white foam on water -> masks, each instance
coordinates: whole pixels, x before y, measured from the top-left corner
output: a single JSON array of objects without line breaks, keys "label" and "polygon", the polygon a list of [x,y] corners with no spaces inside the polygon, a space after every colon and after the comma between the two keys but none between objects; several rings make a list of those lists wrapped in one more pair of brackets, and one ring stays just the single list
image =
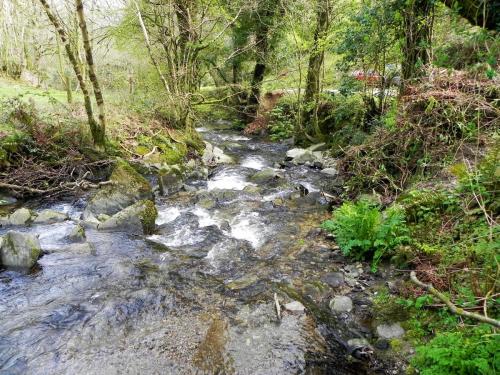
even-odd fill
[{"label": "white foam on water", "polygon": [[227,140],[234,141],[249,141],[251,138],[239,135],[221,134],[219,136],[222,140],[227,141]]},{"label": "white foam on water", "polygon": [[256,212],[249,212],[245,213],[241,213],[234,218],[230,224],[231,226],[231,236],[237,239],[247,240],[251,243],[254,248],[257,248],[264,243],[265,239],[265,235],[267,231],[266,227],[260,218],[259,214]]},{"label": "white foam on water", "polygon": [[177,218],[180,214],[181,212],[179,208],[175,207],[160,207],[158,211],[158,216],[156,220],[156,224],[159,225],[165,224],[171,222]]},{"label": "white foam on water", "polygon": [[257,170],[261,170],[268,166],[268,164],[266,160],[261,156],[255,155],[250,155],[252,156],[248,156],[241,162],[241,166]]},{"label": "white foam on water", "polygon": [[201,133],[209,131],[210,130],[206,127],[198,127],[194,129],[196,130],[196,131]]},{"label": "white foam on water", "polygon": [[246,180],[246,178],[240,174],[230,170],[224,170],[219,173],[207,182],[207,190],[221,189],[236,190],[243,190],[247,186],[254,185],[254,184]]},{"label": "white foam on water", "polygon": [[166,236],[162,235],[152,235],[148,237],[149,239],[160,243],[165,245],[174,247],[179,246],[193,245],[203,240],[204,238],[203,236],[197,235],[189,228],[180,228],[172,234]]},{"label": "white foam on water", "polygon": [[66,221],[64,222],[47,225],[37,225],[33,227],[33,233],[38,235],[39,240],[42,248],[47,250],[51,249],[58,248],[63,244],[66,236],[68,236],[75,225],[75,223],[71,221]]},{"label": "white foam on water", "polygon": [[214,219],[210,214],[208,210],[201,207],[196,207],[190,211],[198,217],[199,225],[201,227],[205,227],[213,225],[219,225],[219,222]]},{"label": "white foam on water", "polygon": [[306,181],[299,181],[299,183],[305,187],[310,192],[308,193],[315,192],[319,192],[320,190],[310,183]]}]

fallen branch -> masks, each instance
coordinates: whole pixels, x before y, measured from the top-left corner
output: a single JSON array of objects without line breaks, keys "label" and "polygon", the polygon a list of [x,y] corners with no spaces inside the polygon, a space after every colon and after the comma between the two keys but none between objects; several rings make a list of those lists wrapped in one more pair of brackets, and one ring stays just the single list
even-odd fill
[{"label": "fallen branch", "polygon": [[49,189],[41,189],[33,188],[26,186],[22,186],[13,184],[5,183],[0,182],[0,188],[18,191],[22,191],[36,195],[48,194],[60,191],[69,190],[74,190],[78,188],[84,189],[97,188],[101,186],[110,185],[114,183],[113,181],[105,181],[97,183],[92,183],[86,180],[81,180],[79,181],[66,183]]},{"label": "fallen branch", "polygon": [[452,313],[474,319],[484,323],[490,324],[500,329],[500,321],[480,314],[470,312],[458,307],[452,303],[450,299],[433,287],[432,284],[425,284],[418,279],[414,270],[410,274],[411,281],[436,297],[444,303],[445,303]]}]

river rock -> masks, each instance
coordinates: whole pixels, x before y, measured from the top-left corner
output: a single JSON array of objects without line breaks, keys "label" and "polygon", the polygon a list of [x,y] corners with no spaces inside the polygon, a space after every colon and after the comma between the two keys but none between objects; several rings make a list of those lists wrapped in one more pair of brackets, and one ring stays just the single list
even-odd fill
[{"label": "river rock", "polygon": [[403,336],[405,334],[405,330],[401,327],[400,323],[394,323],[392,324],[382,324],[378,326],[376,328],[378,336],[383,339],[388,339],[399,338]]},{"label": "river rock", "polygon": [[343,285],[344,285],[344,274],[341,272],[332,272],[326,274],[322,277],[322,281],[323,281],[327,284],[333,288],[337,288]]},{"label": "river rock", "polygon": [[122,231],[134,234],[152,234],[155,229],[155,221],[158,215],[156,207],[152,201],[148,200],[142,200],[132,205],[127,207],[114,215],[102,223],[97,226],[98,230],[109,231]]},{"label": "river rock", "polygon": [[305,307],[301,302],[297,301],[293,301],[284,305],[285,309],[292,312],[303,312],[305,311]]},{"label": "river rock", "polygon": [[234,159],[231,157],[225,154],[223,150],[205,141],[206,147],[202,156],[202,160],[204,164],[209,166],[213,165],[222,164],[230,164],[234,163]]},{"label": "river rock", "polygon": [[284,177],[279,173],[271,168],[266,168],[256,173],[250,177],[250,181],[260,184],[264,184],[276,179]]},{"label": "river rock", "polygon": [[78,224],[76,225],[75,225],[67,236],[67,240],[75,242],[82,242],[84,241],[86,237],[85,230],[83,226],[79,224]]},{"label": "river rock", "polygon": [[330,307],[333,311],[338,312],[349,312],[352,310],[353,306],[352,299],[347,296],[335,296],[330,302]]},{"label": "river rock", "polygon": [[6,267],[29,270],[33,267],[42,253],[40,244],[38,238],[32,234],[12,231],[10,231],[0,239],[0,254],[1,264]]},{"label": "river rock", "polygon": [[333,167],[328,167],[330,168],[325,168],[320,171],[325,174],[330,176],[334,176],[338,175],[338,171]]},{"label": "river rock", "polygon": [[20,225],[26,225],[31,223],[33,216],[33,215],[32,211],[26,208],[19,208],[10,215],[9,216],[7,224],[15,226]]},{"label": "river rock", "polygon": [[321,163],[322,159],[322,152],[318,151],[312,151],[307,149],[295,148],[287,151],[286,155],[287,159],[292,161],[292,163],[298,165],[307,163],[312,164],[316,162]]},{"label": "river rock", "polygon": [[160,194],[165,195],[171,194],[177,192],[182,188],[183,184],[183,174],[180,167],[177,165],[163,167],[158,173],[158,181],[160,190]]},{"label": "river rock", "polygon": [[152,189],[148,181],[131,167],[128,163],[120,159],[117,163],[110,178],[113,184],[102,187],[89,201],[83,213],[83,219],[87,221],[91,221],[100,214],[113,215],[127,207],[141,200],[153,200],[153,196]]},{"label": "river rock", "polygon": [[48,209],[42,211],[38,213],[36,217],[33,221],[34,224],[51,224],[61,222],[69,219],[68,215],[64,213],[55,211],[53,210]]},{"label": "river rock", "polygon": [[81,243],[74,243],[66,246],[48,249],[49,250],[43,250],[47,253],[69,253],[77,255],[96,255],[96,250],[94,245],[88,242],[83,242]]}]

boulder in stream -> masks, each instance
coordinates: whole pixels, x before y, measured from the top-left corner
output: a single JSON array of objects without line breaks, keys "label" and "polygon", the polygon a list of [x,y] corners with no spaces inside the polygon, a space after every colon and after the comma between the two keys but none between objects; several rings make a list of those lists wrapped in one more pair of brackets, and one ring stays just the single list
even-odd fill
[{"label": "boulder in stream", "polygon": [[230,156],[226,155],[223,150],[205,141],[206,147],[202,156],[202,160],[205,165],[230,164],[234,163],[234,159]]},{"label": "boulder in stream", "polygon": [[308,149],[296,148],[287,151],[286,156],[289,161],[290,159],[292,163],[298,165],[309,163],[310,164],[318,163],[319,165],[322,161],[322,151],[312,151]]},{"label": "boulder in stream", "polygon": [[72,228],[70,232],[67,236],[66,239],[70,241],[77,242],[81,242],[85,241],[86,236],[85,232],[85,228],[80,224],[77,224]]},{"label": "boulder in stream", "polygon": [[177,165],[166,165],[159,170],[158,175],[158,181],[161,195],[167,195],[178,191],[182,188],[183,184],[184,177],[181,168]]},{"label": "boulder in stream", "polygon": [[5,236],[1,237],[0,242],[0,257],[2,265],[8,268],[28,270],[32,268],[42,253],[41,247],[38,238],[32,234],[13,231],[9,231]]},{"label": "boulder in stream", "polygon": [[6,220],[4,220],[4,225],[18,226],[21,225],[27,225],[31,223],[34,215],[32,211],[26,208],[20,208],[16,210],[11,214],[10,214]]},{"label": "boulder in stream", "polygon": [[250,177],[250,181],[260,184],[264,184],[276,179],[283,178],[283,176],[272,168],[267,168],[255,173],[255,174]]},{"label": "boulder in stream", "polygon": [[97,226],[98,230],[109,231],[122,231],[134,234],[152,234],[155,229],[155,221],[158,215],[158,214],[155,204],[150,200],[141,200],[115,214],[105,221]]},{"label": "boulder in stream", "polygon": [[40,211],[32,222],[35,224],[51,224],[55,223],[62,222],[69,219],[68,215],[64,213],[48,209]]},{"label": "boulder in stream", "polygon": [[148,181],[130,166],[126,161],[119,159],[117,162],[110,179],[114,183],[111,185],[107,185],[101,188],[88,202],[87,206],[84,211],[83,216],[83,220],[96,221],[99,214],[113,215],[127,207],[141,200],[150,200],[154,199],[151,186]]}]

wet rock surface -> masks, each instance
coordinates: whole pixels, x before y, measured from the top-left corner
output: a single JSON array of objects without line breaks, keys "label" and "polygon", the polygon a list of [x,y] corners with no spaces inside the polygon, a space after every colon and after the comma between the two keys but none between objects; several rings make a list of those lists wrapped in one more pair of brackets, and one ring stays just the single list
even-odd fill
[{"label": "wet rock surface", "polygon": [[[351,263],[343,257],[333,241],[317,227],[330,214],[323,192],[333,195],[330,178],[313,165],[283,164],[289,145],[269,143],[246,137],[226,129],[227,124],[221,122],[211,129],[199,129],[205,139],[237,163],[220,164],[210,169],[208,178],[202,173],[188,184],[194,189],[184,189],[156,198],[157,215],[153,234],[136,233],[125,225],[120,231],[103,231],[78,219],[87,205],[86,201],[62,202],[47,208],[66,214],[70,220],[19,227],[22,232],[38,235],[43,254],[36,268],[28,275],[8,270],[0,271],[0,373],[16,374],[65,373],[106,374],[120,373],[135,374],[299,374],[396,374],[404,372],[400,364],[381,355],[390,351],[378,344],[381,340],[370,312],[374,289],[382,280],[380,275],[368,273],[368,265]],[[330,301],[339,296],[349,298],[351,302],[342,312],[331,311]],[[251,176],[268,168],[281,177],[251,181]],[[99,213],[108,221],[125,208],[120,204]],[[277,316],[275,294],[282,314]]]}]

